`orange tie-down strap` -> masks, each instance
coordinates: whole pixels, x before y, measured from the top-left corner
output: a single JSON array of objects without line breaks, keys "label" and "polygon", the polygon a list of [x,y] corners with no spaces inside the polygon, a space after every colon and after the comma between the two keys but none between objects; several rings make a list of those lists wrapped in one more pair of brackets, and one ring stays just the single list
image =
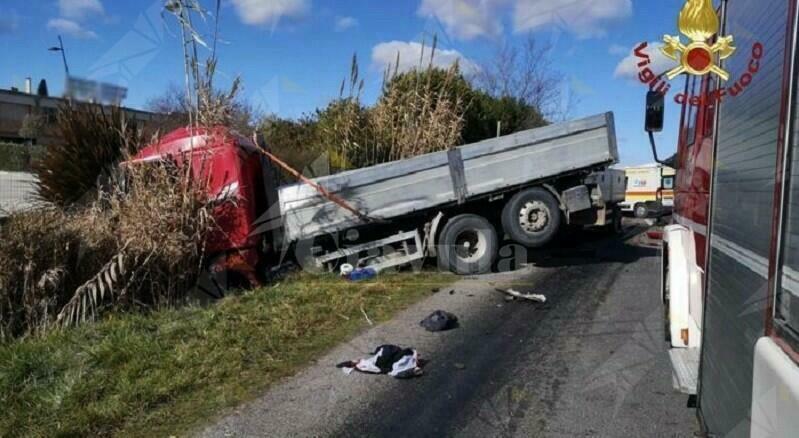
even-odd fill
[{"label": "orange tie-down strap", "polygon": [[318,184],[306,177],[276,156],[260,147],[256,140],[256,150],[302,182],[312,187],[326,198],[353,214],[357,217],[365,222],[375,222],[376,220],[364,214],[353,207],[343,199],[335,194],[331,193],[322,186]]}]

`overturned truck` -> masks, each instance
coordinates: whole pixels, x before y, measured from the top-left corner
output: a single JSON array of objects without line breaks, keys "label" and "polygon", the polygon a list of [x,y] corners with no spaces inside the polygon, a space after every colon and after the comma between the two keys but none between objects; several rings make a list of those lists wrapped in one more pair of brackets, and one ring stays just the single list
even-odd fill
[{"label": "overturned truck", "polygon": [[356,266],[369,266],[376,271],[436,256],[440,267],[463,275],[490,272],[503,237],[533,249],[548,244],[565,224],[619,228],[621,219],[617,203],[625,198],[624,172],[608,168],[618,160],[613,113],[550,125],[443,151],[313,179],[278,187],[276,173],[280,160],[269,153],[267,145],[257,139],[248,139],[224,128],[177,130],[139,152],[132,164],[166,160],[190,164],[196,177],[204,183],[209,196],[219,202],[214,212],[219,229],[210,240],[208,248],[215,256],[212,268],[256,284],[261,274],[288,256],[314,267],[332,269],[345,261]]}]

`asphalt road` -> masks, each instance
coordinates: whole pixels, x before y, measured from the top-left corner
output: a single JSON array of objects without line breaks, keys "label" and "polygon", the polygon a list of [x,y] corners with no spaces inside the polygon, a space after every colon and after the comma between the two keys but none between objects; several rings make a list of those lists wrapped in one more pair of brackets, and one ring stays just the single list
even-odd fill
[{"label": "asphalt road", "polygon": [[[254,402],[243,406],[204,431],[202,436],[307,436],[492,437],[496,436],[543,437],[599,436],[606,437],[690,437],[699,429],[692,410],[686,407],[687,397],[672,391],[670,369],[663,339],[658,285],[658,250],[641,246],[638,237],[627,239],[579,235],[557,249],[527,254],[530,265],[512,272],[468,278],[423,300],[391,321],[371,329],[336,349],[296,376],[285,381]],[[391,343],[416,348],[428,362],[423,376],[412,380],[396,380],[389,377],[359,374],[346,375],[332,366],[339,361],[362,357],[377,345]],[[417,323],[436,308],[453,312],[461,318],[461,328],[438,334],[425,332]],[[508,300],[494,288],[510,286],[519,291],[545,294],[549,301],[545,305]]]}]

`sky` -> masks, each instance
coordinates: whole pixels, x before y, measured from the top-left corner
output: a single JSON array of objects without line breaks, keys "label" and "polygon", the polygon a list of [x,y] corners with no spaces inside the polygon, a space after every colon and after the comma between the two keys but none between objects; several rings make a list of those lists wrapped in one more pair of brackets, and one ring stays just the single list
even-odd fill
[{"label": "sky", "polygon": [[[349,75],[352,54],[356,54],[365,83],[364,101],[373,101],[379,92],[385,66],[400,52],[401,68],[413,68],[424,44],[428,46],[435,35],[438,40],[437,64],[444,66],[457,60],[464,70],[480,68],[503,44],[520,45],[529,37],[552,47],[551,63],[563,79],[560,88],[569,119],[610,111],[614,111],[622,165],[632,165],[653,162],[648,141],[643,128],[644,101],[647,88],[636,80],[637,68],[632,49],[642,41],[657,42],[666,34],[677,35],[677,17],[685,0],[223,0],[219,18],[220,33],[218,78],[221,86],[239,76],[243,84],[243,96],[264,112],[286,117],[301,117],[338,96],[341,81]],[[46,78],[51,95],[60,95],[64,84],[64,66],[59,53],[48,51],[62,35],[71,75],[120,85],[129,88],[125,106],[145,109],[148,100],[183,81],[183,59],[177,25],[172,17],[162,13],[165,0],[0,0],[0,88],[23,87],[25,78]],[[675,150],[680,108],[668,98],[665,131],[657,137],[662,157]],[[683,87],[683,77],[674,80],[672,94]],[[651,51],[657,66],[665,65],[655,49]],[[211,0],[197,0],[208,8],[216,4]]]}]

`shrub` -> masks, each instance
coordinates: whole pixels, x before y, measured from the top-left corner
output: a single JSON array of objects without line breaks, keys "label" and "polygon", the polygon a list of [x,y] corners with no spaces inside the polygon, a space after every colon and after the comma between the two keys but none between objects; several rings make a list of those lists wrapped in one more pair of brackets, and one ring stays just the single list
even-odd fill
[{"label": "shrub", "polygon": [[[313,176],[320,176],[329,173],[330,164],[326,157],[327,151],[319,137],[316,117],[308,116],[295,120],[282,119],[271,115],[263,120],[259,128],[269,149],[289,165],[301,172],[307,173]],[[293,181],[293,177],[285,173],[281,173],[281,180],[285,182]],[[323,156],[324,166],[313,166]]]},{"label": "shrub", "polygon": [[450,69],[444,70],[431,67],[423,71],[415,70],[394,76],[384,87],[382,94],[371,113],[371,121],[380,153],[375,154],[372,164],[406,158],[430,152],[445,150],[459,144],[464,123],[464,112],[470,98],[471,90],[455,64]]},{"label": "shrub", "polygon": [[13,215],[0,231],[0,340],[43,331],[55,324],[71,325],[100,317],[107,311],[171,306],[181,301],[196,282],[205,263],[204,241],[214,227],[208,203],[199,185],[173,164],[157,162],[128,168],[126,185],[114,184],[89,205],[63,210],[50,207]]},{"label": "shrub", "polygon": [[508,96],[502,97],[493,97],[481,91],[475,91],[472,95],[472,99],[464,116],[465,120],[462,134],[464,143],[472,143],[495,137],[497,133],[497,125],[501,128],[500,135],[506,135],[525,130],[547,125],[548,123],[543,116],[536,108],[525,103],[516,98]]},{"label": "shrub", "polygon": [[59,108],[57,118],[58,130],[61,142],[48,148],[39,161],[34,166],[34,171],[38,177],[38,192],[42,199],[62,207],[70,206],[82,199],[92,199],[96,192],[98,179],[112,171],[124,153],[133,153],[141,142],[141,133],[134,121],[127,121],[123,111],[118,108],[105,108],[99,105],[83,104],[66,104]]}]

